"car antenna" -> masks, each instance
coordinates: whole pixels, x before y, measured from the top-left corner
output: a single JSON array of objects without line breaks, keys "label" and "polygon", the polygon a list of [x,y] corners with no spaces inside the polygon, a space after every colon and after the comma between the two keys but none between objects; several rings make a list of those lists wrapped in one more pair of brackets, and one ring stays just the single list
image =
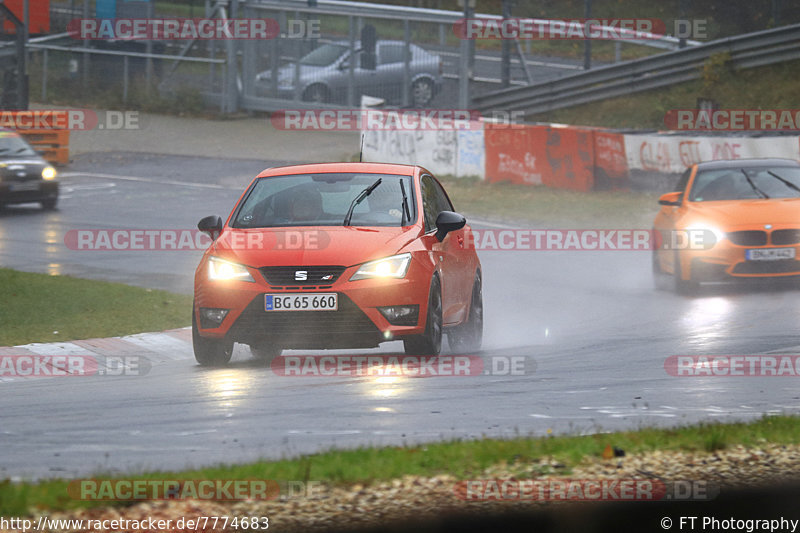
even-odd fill
[{"label": "car antenna", "polygon": [[364,137],[364,133],[362,131],[361,138],[359,156],[359,162],[362,162],[363,148]]}]

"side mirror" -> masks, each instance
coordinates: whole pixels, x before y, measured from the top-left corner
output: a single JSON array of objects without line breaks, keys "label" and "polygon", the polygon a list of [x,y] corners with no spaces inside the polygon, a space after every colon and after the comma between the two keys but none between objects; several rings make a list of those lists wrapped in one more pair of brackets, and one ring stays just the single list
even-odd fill
[{"label": "side mirror", "polygon": [[214,215],[208,216],[202,219],[198,222],[197,226],[200,231],[208,234],[214,240],[218,237],[222,230],[223,224],[221,217]]},{"label": "side mirror", "polygon": [[666,206],[680,206],[682,201],[682,197],[683,193],[679,191],[663,194],[659,199],[658,204]]},{"label": "side mirror", "polygon": [[458,230],[464,227],[466,223],[465,217],[457,213],[450,211],[443,211],[438,214],[436,221],[437,231],[435,236],[439,242],[443,241],[446,236],[449,232]]}]

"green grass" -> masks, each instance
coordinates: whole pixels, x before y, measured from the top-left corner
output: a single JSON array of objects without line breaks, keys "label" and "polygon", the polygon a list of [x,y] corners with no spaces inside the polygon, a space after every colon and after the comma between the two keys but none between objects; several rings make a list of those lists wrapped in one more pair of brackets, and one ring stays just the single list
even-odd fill
[{"label": "green grass", "polygon": [[[585,458],[598,458],[608,445],[622,448],[628,454],[659,450],[711,452],[735,445],[756,447],[766,442],[778,444],[800,444],[800,417],[776,416],[763,418],[751,423],[707,424],[670,429],[649,429],[584,436],[567,436],[439,443],[410,447],[367,448],[343,451],[329,451],[292,460],[267,461],[235,466],[222,466],[178,472],[153,472],[134,476],[128,475],[121,479],[258,479],[279,481],[310,480],[337,486],[384,481],[407,475],[429,476],[448,474],[463,479],[478,475],[487,468],[494,465],[536,461],[544,457],[551,457],[564,464],[565,475]],[[58,510],[103,505],[127,506],[128,502],[92,502],[71,499],[67,492],[68,480],[56,480],[36,483],[0,481],[0,516],[23,516],[36,509]],[[115,479],[101,474],[91,477],[102,479]]]},{"label": "green grass", "polygon": [[569,227],[618,229],[633,228],[650,228],[653,218],[658,210],[658,194],[624,191],[601,191],[588,194],[583,192],[507,183],[488,183],[477,179],[444,177],[440,178],[457,210],[474,216],[518,222],[536,223],[548,227]]},{"label": "green grass", "polygon": [[49,342],[123,335],[189,326],[191,317],[191,297],[162,291],[138,288],[116,283],[92,281],[65,276],[52,276],[0,268],[0,346],[16,345],[34,342]]},{"label": "green grass", "polygon": [[526,118],[536,121],[618,128],[642,128],[665,129],[664,117],[666,112],[673,109],[696,109],[698,98],[709,98],[718,102],[722,109],[795,109],[797,100],[795,92],[791,89],[800,75],[800,59],[775,65],[736,71],[727,64],[710,64],[701,79],[664,88],[596,102],[532,116]]}]

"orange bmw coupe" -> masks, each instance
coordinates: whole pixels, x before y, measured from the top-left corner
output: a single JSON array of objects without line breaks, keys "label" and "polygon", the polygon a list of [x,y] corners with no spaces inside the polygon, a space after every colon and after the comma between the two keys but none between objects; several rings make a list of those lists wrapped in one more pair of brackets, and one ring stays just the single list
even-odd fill
[{"label": "orange bmw coupe", "polygon": [[675,190],[660,197],[661,209],[655,218],[654,233],[660,240],[654,249],[652,265],[656,286],[660,288],[672,287],[679,292],[689,292],[701,282],[753,278],[800,276],[800,262],[797,258],[800,241],[800,162],[787,159],[743,159],[706,162],[693,165],[686,170],[679,180]]},{"label": "orange bmw coupe", "polygon": [[483,315],[481,267],[464,217],[456,212],[442,185],[426,169],[418,166],[372,163],[332,163],[281,167],[264,170],[250,184],[225,222],[218,216],[205,217],[197,226],[214,239],[196,269],[192,326],[194,353],[200,365],[220,365],[229,362],[234,342],[248,344],[256,357],[272,358],[287,349],[367,348],[392,340],[403,340],[406,354],[434,355],[440,352],[443,333],[455,351],[478,350],[482,341]]}]

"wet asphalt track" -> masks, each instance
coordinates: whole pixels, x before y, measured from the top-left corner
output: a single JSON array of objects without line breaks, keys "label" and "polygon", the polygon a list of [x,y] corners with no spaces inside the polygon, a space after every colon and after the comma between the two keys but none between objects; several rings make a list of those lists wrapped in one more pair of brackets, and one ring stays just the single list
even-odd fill
[{"label": "wet asphalt track", "polygon": [[[189,359],[156,361],[144,376],[29,379],[0,383],[0,478],[73,477],[99,472],[137,472],[279,457],[337,447],[530,434],[595,432],[651,425],[674,425],[705,420],[751,419],[766,413],[799,413],[800,387],[796,378],[680,378],[668,376],[663,365],[669,355],[800,353],[800,292],[790,285],[706,288],[699,297],[689,298],[651,289],[648,252],[554,252],[506,251],[480,253],[484,271],[486,323],[484,358],[524,356],[528,362],[525,375],[415,378],[290,378],[276,375],[239,351],[228,369],[202,369]],[[205,214],[226,215],[252,175],[270,162],[115,154],[80,157],[65,173],[60,210],[51,213],[27,205],[0,211],[0,266],[33,271],[59,273],[190,293],[194,268],[202,252],[91,252],[66,250],[62,237],[70,229],[107,228],[191,228]],[[384,353],[400,349],[400,345],[384,344]]]}]

